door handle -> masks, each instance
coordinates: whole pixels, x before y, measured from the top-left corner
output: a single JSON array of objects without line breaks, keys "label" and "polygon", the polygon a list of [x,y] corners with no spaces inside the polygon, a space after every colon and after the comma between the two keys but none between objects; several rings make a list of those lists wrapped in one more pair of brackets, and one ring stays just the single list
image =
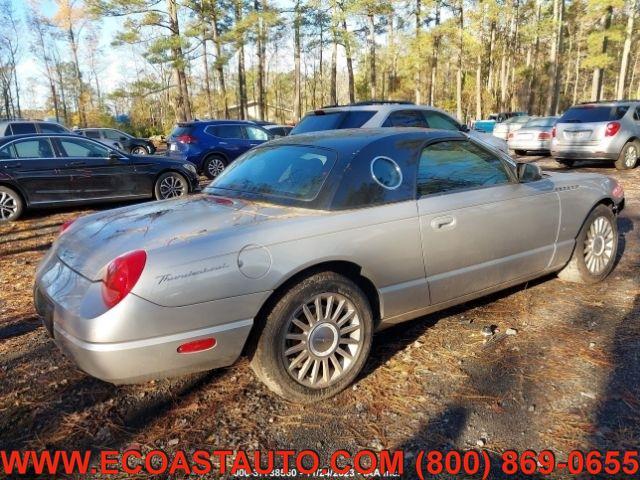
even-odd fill
[{"label": "door handle", "polygon": [[434,219],[430,223],[431,227],[436,230],[443,230],[453,228],[457,222],[453,216],[441,216],[443,217],[438,217]]},{"label": "door handle", "polygon": [[86,162],[82,161],[73,161],[75,162],[70,162],[65,165],[67,166],[82,166],[86,165]]},{"label": "door handle", "polygon": [[10,163],[4,164],[4,168],[19,168],[23,165],[19,162],[14,162]]}]

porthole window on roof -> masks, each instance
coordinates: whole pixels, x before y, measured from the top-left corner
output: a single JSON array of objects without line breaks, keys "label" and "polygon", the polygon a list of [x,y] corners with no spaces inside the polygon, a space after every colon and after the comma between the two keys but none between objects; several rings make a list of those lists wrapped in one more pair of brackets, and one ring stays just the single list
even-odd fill
[{"label": "porthole window on roof", "polygon": [[388,157],[378,156],[373,159],[371,163],[371,174],[375,181],[381,186],[386,189],[393,190],[399,187],[402,182],[402,173],[400,168],[395,161]]}]

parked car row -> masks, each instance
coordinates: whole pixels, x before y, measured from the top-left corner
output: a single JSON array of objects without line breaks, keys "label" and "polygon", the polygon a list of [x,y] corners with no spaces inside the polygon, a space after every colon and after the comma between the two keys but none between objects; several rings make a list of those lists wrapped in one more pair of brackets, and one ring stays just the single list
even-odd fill
[{"label": "parked car row", "polygon": [[[517,115],[495,125],[492,135],[508,140],[509,148],[519,155],[530,153],[550,154],[560,163],[568,167],[580,160],[613,162],[616,168],[621,170],[635,168],[640,158],[640,100],[618,100],[614,101],[587,102],[570,107],[559,117],[531,117],[527,115]],[[485,129],[484,120],[474,125]]]}]

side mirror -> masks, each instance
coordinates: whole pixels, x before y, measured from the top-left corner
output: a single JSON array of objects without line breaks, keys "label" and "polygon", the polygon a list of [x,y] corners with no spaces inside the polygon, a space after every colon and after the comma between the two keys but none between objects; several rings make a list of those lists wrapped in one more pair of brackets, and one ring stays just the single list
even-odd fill
[{"label": "side mirror", "polygon": [[460,127],[460,131],[466,133],[467,133],[471,130],[469,128],[466,124],[462,124]]},{"label": "side mirror", "polygon": [[519,183],[525,183],[535,181],[542,179],[542,172],[539,166],[535,164],[529,163],[517,163],[516,167],[516,171]]},{"label": "side mirror", "polygon": [[115,152],[116,151],[111,151],[108,156],[109,161],[113,163],[117,163],[122,161],[123,160],[122,156]]}]

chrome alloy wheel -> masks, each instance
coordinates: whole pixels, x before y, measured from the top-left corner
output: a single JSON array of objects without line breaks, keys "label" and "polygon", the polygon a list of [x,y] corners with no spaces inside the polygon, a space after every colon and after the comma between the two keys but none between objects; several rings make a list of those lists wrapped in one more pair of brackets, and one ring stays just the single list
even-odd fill
[{"label": "chrome alloy wheel", "polygon": [[323,388],[332,384],[344,375],[352,366],[362,350],[364,342],[361,322],[355,306],[350,300],[340,294],[327,292],[317,295],[299,307],[288,321],[282,352],[284,363],[288,372],[298,383],[311,388]]},{"label": "chrome alloy wheel", "polygon": [[599,216],[593,221],[588,230],[584,245],[584,256],[585,264],[590,273],[594,275],[598,275],[606,269],[611,261],[614,249],[614,231],[609,219],[603,216]]},{"label": "chrome alloy wheel", "polygon": [[625,166],[629,168],[633,168],[635,165],[637,161],[638,157],[638,150],[636,146],[634,145],[629,145],[625,153],[625,159],[624,157],[625,165]]},{"label": "chrome alloy wheel", "polygon": [[11,195],[5,192],[0,192],[0,220],[7,220],[13,215],[14,215],[18,208],[18,204],[16,199]]},{"label": "chrome alloy wheel", "polygon": [[213,158],[207,162],[207,169],[209,174],[211,178],[215,178],[225,169],[225,165],[223,161],[219,158]]},{"label": "chrome alloy wheel", "polygon": [[178,197],[185,195],[187,188],[183,179],[175,175],[171,175],[166,177],[161,181],[160,186],[160,193],[162,199],[166,199]]}]

